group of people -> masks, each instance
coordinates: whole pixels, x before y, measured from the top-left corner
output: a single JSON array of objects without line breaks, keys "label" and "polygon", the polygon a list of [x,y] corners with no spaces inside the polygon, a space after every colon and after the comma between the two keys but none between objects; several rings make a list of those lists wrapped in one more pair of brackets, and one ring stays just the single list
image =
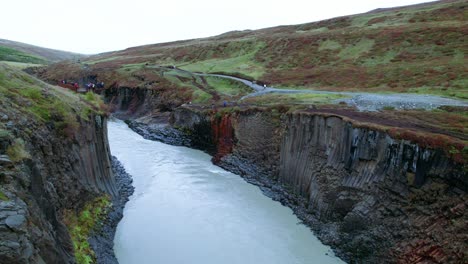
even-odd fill
[{"label": "group of people", "polygon": [[[89,82],[84,86],[86,87],[88,91],[93,91],[97,88],[99,89],[104,88],[104,81],[103,83],[102,81],[97,83]],[[72,88],[69,86],[71,85],[75,91],[79,91],[77,90],[81,87],[80,86],[78,82],[70,82],[65,79],[63,79],[62,81],[61,79],[61,84],[65,85],[64,87]]]},{"label": "group of people", "polygon": [[89,89],[87,90],[94,90],[96,88],[104,88],[104,82],[98,82],[97,84],[90,82],[85,86]]},{"label": "group of people", "polygon": [[79,84],[76,82],[69,82],[66,80],[62,80],[61,83],[65,85],[66,85],[68,84],[73,86],[73,89],[74,87],[76,91],[79,87]]}]

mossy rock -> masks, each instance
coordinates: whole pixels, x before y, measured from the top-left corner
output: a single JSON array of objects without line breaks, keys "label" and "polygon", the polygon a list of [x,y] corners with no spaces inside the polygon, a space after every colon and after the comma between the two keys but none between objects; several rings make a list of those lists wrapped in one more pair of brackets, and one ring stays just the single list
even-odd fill
[{"label": "mossy rock", "polygon": [[1,141],[11,140],[11,136],[12,137],[10,132],[8,130],[0,129],[0,141]]},{"label": "mossy rock", "polygon": [[6,130],[0,129],[0,154],[2,154],[6,153],[6,151],[11,144],[11,142],[13,138],[10,132]]},{"label": "mossy rock", "polygon": [[9,198],[5,195],[3,191],[0,190],[0,201],[9,201]]}]

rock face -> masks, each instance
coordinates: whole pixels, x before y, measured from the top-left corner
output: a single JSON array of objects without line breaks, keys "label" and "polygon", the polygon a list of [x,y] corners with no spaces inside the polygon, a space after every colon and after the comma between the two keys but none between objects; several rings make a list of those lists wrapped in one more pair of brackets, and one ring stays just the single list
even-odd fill
[{"label": "rock face", "polygon": [[[213,161],[223,167],[245,177],[250,181],[261,186],[266,194],[293,208],[296,214],[313,229],[323,242],[332,246],[343,259],[353,262],[388,263],[462,263],[468,261],[466,239],[468,178],[462,164],[455,163],[443,151],[423,148],[404,140],[395,140],[384,132],[355,126],[339,117],[305,113],[282,114],[258,110],[250,110],[236,113],[218,114],[207,114],[182,107],[173,112],[172,125],[185,132],[195,147],[208,150],[214,156]],[[206,131],[206,127],[211,127],[211,131]]]},{"label": "rock face", "polygon": [[124,119],[138,116],[149,115],[153,112],[160,112],[169,111],[182,104],[173,98],[169,99],[166,99],[161,96],[161,91],[154,89],[136,88],[112,87],[105,90],[104,93],[106,103],[112,106],[115,111],[115,115]]},{"label": "rock face", "polygon": [[[107,127],[105,118],[98,115],[91,115],[88,121],[81,120],[78,128],[73,134],[68,136],[59,134],[52,124],[42,125],[30,119],[14,119],[10,132],[12,136],[24,139],[25,149],[30,155],[22,160],[5,164],[5,158],[1,166],[10,166],[1,170],[1,186],[6,199],[0,199],[0,263],[10,264],[21,263],[74,263],[73,247],[66,227],[63,222],[62,213],[65,209],[79,210],[82,205],[94,197],[107,193],[116,196],[117,190],[113,174],[110,169],[110,155],[107,137]],[[7,137],[1,139],[0,145],[12,145],[12,139]],[[6,147],[1,147],[0,154],[5,155]]]},{"label": "rock face", "polygon": [[95,253],[97,263],[102,264],[119,264],[114,254],[113,243],[117,225],[123,216],[123,210],[126,203],[129,199],[129,196],[133,194],[134,188],[132,185],[132,178],[125,170],[122,164],[118,161],[116,157],[112,157],[112,170],[115,177],[117,189],[118,189],[118,195],[113,197],[112,202],[112,208],[104,221],[103,225],[94,232],[88,240]]},{"label": "rock face", "polygon": [[[282,139],[280,150],[279,182],[291,188],[293,192],[307,198],[308,208],[320,221],[335,224],[337,232],[330,242],[344,249],[350,258],[368,258],[383,261],[390,257],[401,262],[428,261],[443,263],[461,261],[467,257],[463,255],[467,248],[459,234],[465,231],[458,225],[466,221],[467,215],[455,215],[450,212],[466,203],[467,177],[461,166],[454,163],[441,151],[420,148],[419,146],[403,140],[394,140],[385,133],[364,128],[357,128],[337,117],[312,116],[308,114],[294,114],[285,118],[286,129]],[[420,242],[428,250],[418,250]]]}]

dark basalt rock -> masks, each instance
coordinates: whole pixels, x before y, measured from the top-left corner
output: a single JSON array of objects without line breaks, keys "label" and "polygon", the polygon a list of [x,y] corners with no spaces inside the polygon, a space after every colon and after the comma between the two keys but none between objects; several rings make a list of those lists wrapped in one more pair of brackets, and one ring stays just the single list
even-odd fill
[{"label": "dark basalt rock", "polygon": [[[15,120],[14,125],[5,127],[9,132],[0,141],[1,170],[0,175],[0,189],[2,196],[0,200],[0,264],[56,263],[75,263],[72,242],[64,221],[64,212],[72,210],[78,211],[85,203],[100,195],[107,194],[113,197],[117,194],[115,179],[110,169],[109,148],[107,138],[107,124],[105,118],[100,116],[90,116],[89,120],[80,120],[79,125],[71,135],[65,135],[58,132],[55,126],[48,124],[43,125],[22,115],[14,108],[0,110],[0,115],[7,110],[10,119]],[[29,154],[20,160],[11,161],[5,153],[14,138],[21,138],[24,142],[24,151]]]},{"label": "dark basalt rock", "polygon": [[192,146],[192,141],[186,134],[181,131],[164,124],[149,125],[141,123],[135,121],[127,120],[126,122],[129,127],[136,132],[142,136],[146,139],[159,141],[168,144],[178,146],[185,146],[189,147]]},{"label": "dark basalt rock", "polygon": [[115,178],[118,194],[118,195],[112,198],[112,208],[103,221],[102,225],[94,232],[88,240],[95,253],[98,264],[119,264],[115,256],[113,248],[114,244],[113,242],[117,226],[123,215],[123,209],[130,196],[133,194],[134,190],[132,177],[126,172],[122,164],[118,161],[116,157],[112,157],[111,164],[112,162],[112,170]]}]

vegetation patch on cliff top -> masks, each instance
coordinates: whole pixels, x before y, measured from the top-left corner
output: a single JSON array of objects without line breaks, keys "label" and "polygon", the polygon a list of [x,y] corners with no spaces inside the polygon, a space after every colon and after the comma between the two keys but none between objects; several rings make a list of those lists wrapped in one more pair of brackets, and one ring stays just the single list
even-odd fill
[{"label": "vegetation patch on cliff top", "polygon": [[206,81],[209,86],[214,88],[216,92],[222,95],[230,97],[234,97],[238,98],[241,96],[246,95],[252,92],[252,89],[249,87],[240,82],[223,78],[216,77],[212,76],[203,77],[207,80]]},{"label": "vegetation patch on cliff top", "polygon": [[337,99],[345,98],[346,96],[338,94],[331,94],[300,93],[296,94],[267,94],[259,96],[251,97],[242,100],[247,103],[258,105],[277,105],[281,104],[292,105],[296,104],[300,105],[321,104],[328,104]]},{"label": "vegetation patch on cliff top", "polygon": [[[71,136],[79,126],[79,118],[87,120],[90,113],[102,113],[100,106],[104,104],[96,98],[90,101],[86,100],[86,96],[81,96],[58,87],[51,86],[17,69],[4,64],[0,63],[0,105],[4,110],[14,109],[25,115],[32,116],[35,123],[48,123],[52,122],[57,129],[57,132],[67,136]],[[9,116],[14,120],[22,117],[17,115]]]}]

